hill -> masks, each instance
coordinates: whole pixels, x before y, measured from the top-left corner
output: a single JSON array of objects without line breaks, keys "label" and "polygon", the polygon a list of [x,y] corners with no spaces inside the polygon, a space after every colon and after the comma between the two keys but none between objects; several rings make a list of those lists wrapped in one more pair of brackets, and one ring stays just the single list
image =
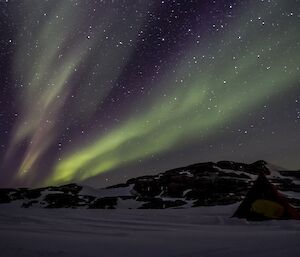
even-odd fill
[{"label": "hill", "polygon": [[72,183],[65,185],[31,189],[27,188],[4,188],[0,189],[0,203],[5,204],[16,205],[25,208],[33,207],[44,208],[77,208],[100,209],[150,209],[183,208],[206,206],[228,205],[239,202],[243,199],[259,173],[263,172],[268,178],[289,200],[291,204],[300,209],[300,172],[284,170],[276,167],[263,161],[258,161],[250,164],[240,163],[229,161],[221,161],[216,163],[211,162],[195,164],[170,170],[154,175],[143,176],[130,179],[125,183],[112,186],[102,189],[97,189]]}]

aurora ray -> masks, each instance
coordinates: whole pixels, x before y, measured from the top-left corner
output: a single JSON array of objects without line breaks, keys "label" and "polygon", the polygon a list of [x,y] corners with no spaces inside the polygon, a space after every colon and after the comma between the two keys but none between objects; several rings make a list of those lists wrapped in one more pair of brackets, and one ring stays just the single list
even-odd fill
[{"label": "aurora ray", "polygon": [[[299,139],[300,111],[299,85],[300,57],[299,18],[300,12],[297,0],[255,1],[130,1],[37,0],[27,1],[17,1],[0,2],[0,7],[8,24],[6,45],[2,47],[7,68],[1,68],[3,92],[0,97],[1,147],[2,154],[0,180],[1,184],[24,185],[56,184],[74,181],[87,181],[93,178],[101,185],[115,173],[119,177],[145,174],[147,168],[154,170],[160,167],[172,167],[174,159],[178,166],[191,160],[200,161],[195,148],[201,149],[202,155],[214,159],[229,157],[239,161],[251,161],[262,158],[262,151],[267,149],[265,156],[273,161],[297,167],[299,161],[295,153],[300,150],[295,142]],[[275,150],[273,144],[283,146]]]},{"label": "aurora ray", "polygon": [[[122,49],[118,52],[110,49],[105,49],[105,53],[95,53],[95,44],[99,46],[105,37],[104,32],[93,35],[93,26],[86,27],[82,22],[89,14],[90,9],[80,7],[69,1],[57,1],[51,4],[50,15],[46,12],[41,14],[39,10],[47,9],[47,4],[36,1],[31,3],[24,1],[24,16],[28,15],[27,10],[35,6],[36,13],[29,13],[37,19],[38,26],[25,18],[20,22],[28,28],[27,34],[22,33],[19,42],[32,40],[36,43],[35,48],[29,47],[25,44],[21,44],[15,57],[15,70],[22,86],[19,93],[19,98],[21,117],[16,123],[11,142],[7,152],[6,159],[8,159],[21,142],[30,141],[17,175],[21,178],[34,169],[34,165],[57,138],[61,130],[58,120],[68,99],[72,97],[74,78],[79,69],[83,69],[82,63],[94,54],[97,61],[89,60],[89,65],[95,69],[84,75],[88,78],[75,88],[80,93],[84,92],[89,94],[90,99],[94,98],[93,105],[85,108],[83,119],[92,114],[110,90],[105,84],[105,80],[115,80],[121,71],[122,62],[118,61],[119,69],[111,70],[109,66],[115,66],[115,61],[121,58],[125,61],[130,54],[131,49]],[[111,30],[115,30],[115,33],[122,33],[122,28],[116,19],[117,14],[102,6],[101,14],[105,23],[109,24]],[[97,95],[85,88],[92,83],[99,84]],[[74,35],[82,33],[81,30],[86,32],[84,39],[77,40]],[[134,35],[139,25],[127,34],[131,39]],[[99,63],[106,64],[106,67],[101,67],[101,74],[95,74],[100,70]],[[78,115],[74,110],[74,116]],[[71,46],[68,41],[72,41]],[[73,124],[63,124],[71,126]],[[40,22],[41,15],[43,19]]]},{"label": "aurora ray", "polygon": [[[147,157],[154,153],[160,153],[169,149],[178,147],[185,140],[190,140],[200,136],[205,137],[213,133],[215,128],[231,121],[257,105],[267,97],[271,97],[281,91],[287,90],[299,80],[298,68],[300,61],[299,56],[295,57],[292,52],[284,52],[291,47],[295,47],[299,53],[300,47],[294,44],[297,38],[296,28],[290,28],[288,21],[283,25],[288,37],[281,39],[281,32],[273,34],[271,39],[264,37],[272,25],[267,23],[262,30],[260,22],[255,22],[244,27],[243,38],[251,47],[240,53],[240,57],[235,57],[235,52],[240,43],[235,31],[220,38],[212,45],[212,49],[217,49],[220,42],[225,46],[220,51],[224,53],[215,58],[213,63],[208,64],[202,68],[200,74],[198,65],[188,65],[194,60],[193,56],[201,56],[202,49],[191,49],[187,51],[189,55],[180,63],[174,78],[171,74],[168,80],[160,82],[160,88],[167,88],[175,82],[176,77],[187,77],[183,87],[175,90],[170,86],[170,96],[157,99],[147,107],[141,116],[130,115],[129,120],[103,137],[98,138],[91,144],[65,158],[57,166],[52,178],[47,183],[60,183],[74,180],[83,180],[87,178],[123,165],[126,163]],[[289,73],[285,72],[282,65],[285,60],[292,60]],[[237,24],[242,25],[249,18],[246,13]],[[281,15],[276,10],[272,12],[274,16]],[[256,40],[260,42],[259,46],[255,45]],[[264,66],[265,62],[270,63],[270,66]],[[232,25],[237,27],[237,31],[242,30],[236,25]],[[215,72],[220,72],[217,78]],[[259,49],[266,49],[265,53]]]}]

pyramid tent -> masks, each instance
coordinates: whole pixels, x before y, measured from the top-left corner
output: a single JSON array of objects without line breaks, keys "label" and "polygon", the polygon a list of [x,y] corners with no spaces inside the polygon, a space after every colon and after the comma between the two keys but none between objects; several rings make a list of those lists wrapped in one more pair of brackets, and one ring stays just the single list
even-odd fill
[{"label": "pyramid tent", "polygon": [[297,210],[289,204],[287,200],[284,196],[280,194],[273,184],[271,184],[262,172],[258,177],[253,186],[247,194],[245,198],[236,211],[233,215],[233,217],[244,218],[251,220],[281,219],[300,219],[300,215]]}]

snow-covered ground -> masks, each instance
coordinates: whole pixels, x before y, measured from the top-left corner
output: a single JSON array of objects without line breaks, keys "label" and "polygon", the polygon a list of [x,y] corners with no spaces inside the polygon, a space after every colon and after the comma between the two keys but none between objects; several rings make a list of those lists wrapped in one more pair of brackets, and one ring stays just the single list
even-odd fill
[{"label": "snow-covered ground", "polygon": [[224,257],[264,257],[268,256],[277,257],[300,257],[300,221],[293,221],[250,222],[229,217],[238,205],[219,207],[207,207],[184,209],[147,210],[98,210],[76,209],[24,209],[7,205],[0,205],[0,257],[92,257],[209,257],[213,256]]}]

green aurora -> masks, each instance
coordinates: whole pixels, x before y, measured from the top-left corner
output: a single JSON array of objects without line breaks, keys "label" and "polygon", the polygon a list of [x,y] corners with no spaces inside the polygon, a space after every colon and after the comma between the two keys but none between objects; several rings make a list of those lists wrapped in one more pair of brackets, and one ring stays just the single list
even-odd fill
[{"label": "green aurora", "polygon": [[[18,86],[14,91],[14,102],[18,111],[17,117],[13,124],[4,159],[4,167],[10,167],[10,163],[16,163],[16,172],[9,170],[12,183],[23,185],[50,185],[90,179],[106,172],[123,169],[136,163],[149,161],[153,155],[159,156],[193,144],[201,145],[206,139],[220,136],[224,128],[255,111],[267,101],[278,99],[282,93],[299,88],[300,56],[299,16],[290,1],[252,1],[215,8],[216,14],[207,14],[203,4],[203,10],[189,10],[191,16],[200,13],[208,19],[189,26],[188,14],[165,7],[157,8],[158,2],[136,0],[126,4],[115,1],[101,1],[97,4],[92,1],[70,1],[66,0],[44,1],[19,1],[17,8],[11,5],[17,32],[12,64],[12,73]],[[144,93],[130,98],[131,104],[128,108],[120,109],[118,103],[112,107],[105,106],[111,98],[123,100],[140,85]],[[111,116],[118,113],[118,122],[103,125],[96,117],[110,116],[107,110],[113,110]],[[72,131],[88,131],[82,138],[76,132],[70,140],[66,134]],[[150,79],[138,70],[147,70],[154,79]],[[160,68],[159,73],[151,74],[151,66]],[[169,34],[164,24],[172,18]],[[43,161],[53,159],[49,168]],[[189,34],[184,43],[179,38]],[[163,49],[169,53],[165,55],[156,49]],[[22,156],[16,161],[21,148]],[[168,17],[162,15],[170,10]],[[180,22],[179,17],[183,13],[184,17]],[[139,54],[146,59],[138,59]],[[179,41],[184,47],[177,46]],[[218,3],[210,4],[213,8]],[[172,31],[172,26],[179,28]]]},{"label": "green aurora", "polygon": [[[209,59],[199,67],[197,63],[197,58],[201,58],[202,49],[192,48],[187,51],[187,55],[168,78],[160,82],[160,88],[169,88],[167,97],[155,97],[150,104],[139,103],[145,111],[138,116],[130,115],[127,121],[105,135],[95,139],[90,145],[85,145],[65,157],[56,165],[53,175],[47,180],[47,184],[63,183],[74,180],[84,180],[88,178],[138,160],[146,158],[155,153],[161,153],[180,146],[184,141],[190,141],[196,138],[205,137],[215,132],[215,128],[241,116],[251,109],[255,107],[267,97],[275,96],[295,85],[299,80],[299,74],[300,56],[295,56],[295,52],[299,53],[300,47],[295,43],[298,36],[296,27],[291,27],[288,19],[275,34],[269,35],[268,31],[273,30],[272,18],[280,14],[274,10],[272,15],[263,27],[260,19],[252,21],[247,12],[235,26],[236,30],[219,38],[215,38],[215,42],[210,48],[219,50],[220,54],[214,58],[208,54],[202,58]],[[182,86],[174,90],[170,87],[178,78],[182,78]],[[238,51],[241,39],[248,42],[247,50]],[[282,38],[282,30],[286,31],[286,36]],[[292,47],[295,51],[286,51]],[[256,10],[262,12],[268,10]],[[240,35],[238,31],[243,31]]]}]

